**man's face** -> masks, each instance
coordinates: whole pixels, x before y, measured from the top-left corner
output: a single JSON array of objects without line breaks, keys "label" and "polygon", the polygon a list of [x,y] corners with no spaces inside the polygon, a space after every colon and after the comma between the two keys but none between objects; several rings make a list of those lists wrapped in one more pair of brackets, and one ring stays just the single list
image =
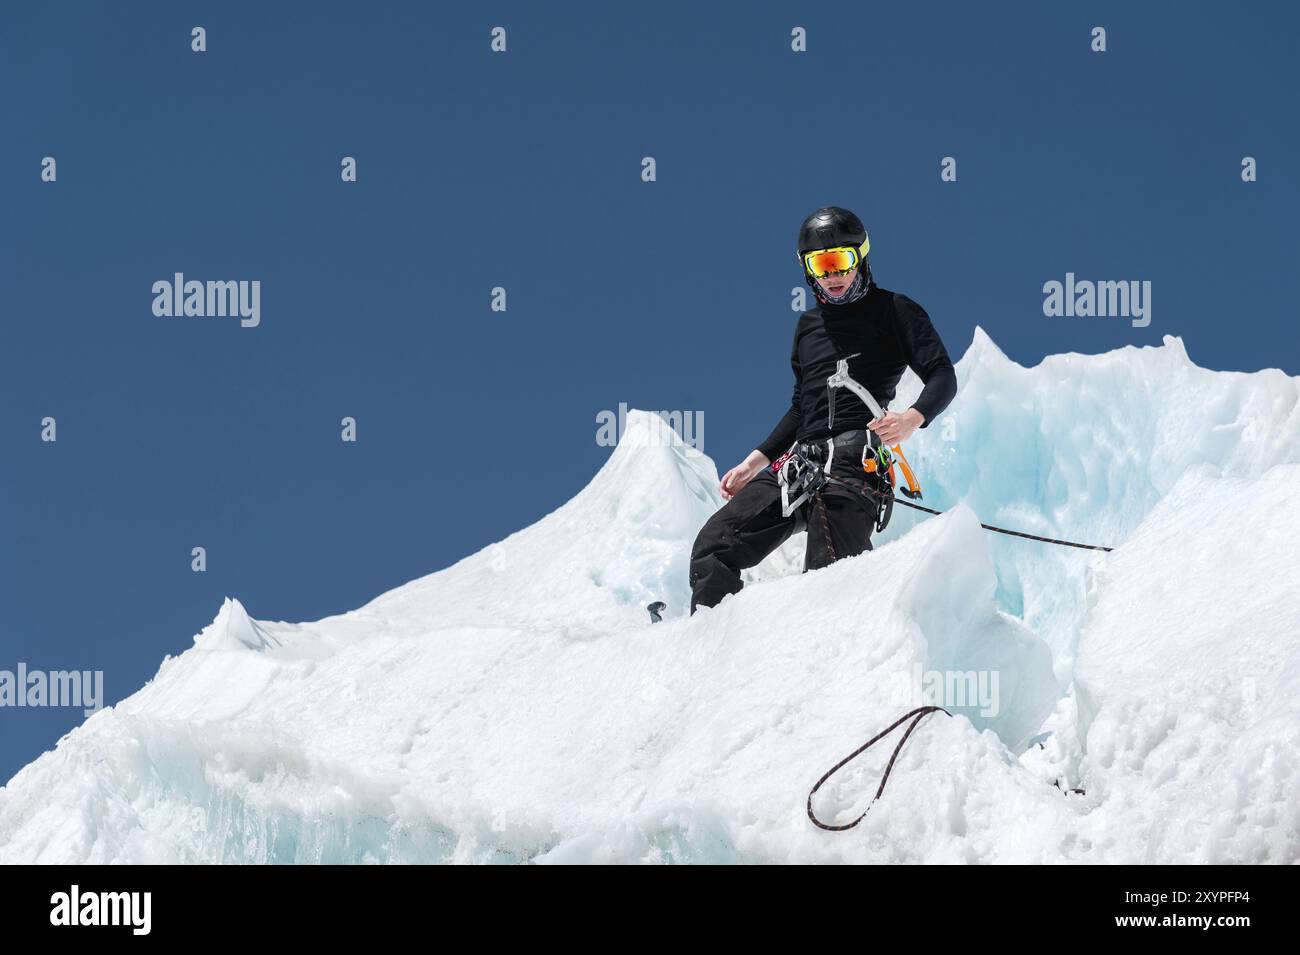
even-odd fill
[{"label": "man's face", "polygon": [[817,280],[824,292],[833,298],[837,298],[847,290],[854,281],[858,267],[856,266],[846,272],[828,274],[828,275]]}]

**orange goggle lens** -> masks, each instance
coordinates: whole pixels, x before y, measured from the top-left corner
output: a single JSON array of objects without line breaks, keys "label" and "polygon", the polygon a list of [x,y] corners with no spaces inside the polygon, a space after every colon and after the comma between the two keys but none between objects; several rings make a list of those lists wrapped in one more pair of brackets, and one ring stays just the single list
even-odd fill
[{"label": "orange goggle lens", "polygon": [[850,271],[860,263],[859,249],[851,247],[839,247],[811,252],[802,256],[802,261],[807,272],[815,278],[821,278],[833,273]]}]

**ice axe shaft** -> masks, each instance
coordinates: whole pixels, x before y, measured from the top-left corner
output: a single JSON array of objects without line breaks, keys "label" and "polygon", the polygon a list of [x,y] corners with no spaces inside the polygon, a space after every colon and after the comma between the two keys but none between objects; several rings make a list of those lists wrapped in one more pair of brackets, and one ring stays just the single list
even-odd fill
[{"label": "ice axe shaft", "polygon": [[[883,417],[885,412],[868,390],[849,375],[847,358],[838,360],[836,372],[827,378],[829,427],[834,428],[835,392],[837,388],[846,387],[852,391],[864,402],[875,418]],[[857,354],[848,357],[857,357]]]}]

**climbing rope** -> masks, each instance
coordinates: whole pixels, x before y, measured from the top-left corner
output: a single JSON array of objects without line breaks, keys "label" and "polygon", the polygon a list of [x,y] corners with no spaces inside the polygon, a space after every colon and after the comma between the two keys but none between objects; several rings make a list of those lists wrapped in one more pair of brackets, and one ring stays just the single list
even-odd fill
[{"label": "climbing rope", "polygon": [[[951,716],[947,710],[937,705],[928,705],[912,710],[837,763],[820,778],[810,791],[807,800],[807,815],[814,825],[826,831],[843,831],[854,828],[861,822],[875,801],[880,799],[896,759],[907,739],[922,719],[931,712],[939,711]],[[867,809],[853,821],[843,825],[833,825],[822,822],[815,815],[812,804],[812,797],[828,779],[844,766],[909,719],[913,720],[895,748],[886,766],[878,789]]]},{"label": "climbing rope", "polygon": [[[990,531],[1016,537],[1052,544],[1082,549],[1110,552],[1114,549],[1106,546],[1087,544],[1058,539],[1012,530],[981,522],[980,527]],[[852,491],[884,501],[888,501],[933,515],[942,515],[943,511],[918,504],[908,500],[896,497],[892,492],[880,492],[868,487],[858,489],[836,478],[825,476],[828,482],[838,484]]]}]

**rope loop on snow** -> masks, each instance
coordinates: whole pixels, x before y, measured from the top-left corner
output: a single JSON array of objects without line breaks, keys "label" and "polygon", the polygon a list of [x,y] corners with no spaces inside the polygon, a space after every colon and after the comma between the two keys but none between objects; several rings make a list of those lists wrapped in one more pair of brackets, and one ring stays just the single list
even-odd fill
[{"label": "rope loop on snow", "polygon": [[[912,710],[837,763],[820,778],[810,791],[807,800],[807,815],[814,825],[826,831],[844,831],[856,827],[862,820],[875,802],[881,798],[894,763],[907,739],[922,719],[931,712],[939,711],[951,716],[948,710],[936,705],[927,705]],[[844,825],[835,825],[821,822],[814,813],[812,802],[813,796],[829,778],[844,766],[909,719],[912,721],[895,748],[886,766],[876,793],[866,810],[854,820]]]}]

